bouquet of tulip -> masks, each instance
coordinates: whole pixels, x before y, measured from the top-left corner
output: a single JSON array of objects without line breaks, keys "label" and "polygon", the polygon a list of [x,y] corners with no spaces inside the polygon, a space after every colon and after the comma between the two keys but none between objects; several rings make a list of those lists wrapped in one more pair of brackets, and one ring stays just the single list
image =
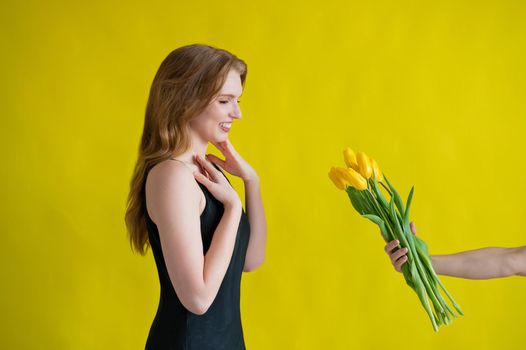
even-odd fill
[{"label": "bouquet of tulip", "polygon": [[[350,148],[346,148],[343,153],[347,167],[332,167],[328,175],[336,187],[346,192],[355,210],[363,216],[379,226],[383,237],[386,242],[398,240],[402,248],[408,248],[408,260],[402,267],[402,272],[406,282],[417,294],[432,323],[434,330],[438,332],[438,326],[450,323],[454,317],[458,317],[440,294],[439,286],[447,296],[459,315],[463,315],[462,311],[440,280],[433,269],[430,256],[425,242],[411,232],[409,216],[411,203],[414,192],[414,185],[411,189],[405,207],[399,194],[380,170],[375,160],[370,158],[363,152],[354,153]],[[389,195],[390,199],[386,199],[380,189],[380,184]]]}]

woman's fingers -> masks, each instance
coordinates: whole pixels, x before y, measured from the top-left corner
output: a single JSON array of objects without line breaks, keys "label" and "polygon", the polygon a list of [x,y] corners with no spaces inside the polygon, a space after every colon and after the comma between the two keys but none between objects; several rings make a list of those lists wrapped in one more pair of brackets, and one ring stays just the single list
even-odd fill
[{"label": "woman's fingers", "polygon": [[207,159],[213,163],[217,165],[223,169],[225,169],[226,162],[223,160],[214,155],[210,154],[208,156],[207,154]]},{"label": "woman's fingers", "polygon": [[196,171],[192,173],[197,181],[198,181],[206,187],[212,192],[212,187],[213,187],[215,183],[202,174]]},{"label": "woman's fingers", "polygon": [[219,142],[211,141],[214,146],[221,151],[223,150],[224,146],[224,140],[223,142]]},{"label": "woman's fingers", "polygon": [[227,150],[226,145],[226,141],[222,141],[224,142],[212,142],[213,145],[220,151],[225,155],[226,155]]},{"label": "woman's fingers", "polygon": [[392,240],[386,245],[384,249],[386,253],[390,254],[399,244],[399,241],[397,240]]},{"label": "woman's fingers", "polygon": [[[200,172],[200,173],[204,174],[205,177],[209,179],[210,179],[210,177],[206,171],[205,169],[200,162],[196,160],[198,168],[199,168]],[[193,157],[196,158],[197,160],[197,157]]]},{"label": "woman's fingers", "polygon": [[226,152],[233,157],[237,158],[241,158],[240,157],[237,151],[234,147],[230,142],[228,139],[226,142]]},{"label": "woman's fingers", "polygon": [[229,140],[227,139],[228,140],[224,141],[224,146],[230,153],[234,153],[235,151],[234,147],[233,146]]},{"label": "woman's fingers", "polygon": [[404,256],[399,259],[394,263],[394,268],[395,266],[396,271],[401,272],[401,267],[407,260],[407,256],[404,255]]},{"label": "woman's fingers", "polygon": [[196,159],[198,163],[210,176],[212,180],[217,181],[218,179],[219,172],[210,162],[198,155],[195,155]]},{"label": "woman's fingers", "polygon": [[227,140],[220,142],[215,142],[213,143],[215,147],[219,149],[226,157],[230,156],[234,156],[236,155],[236,151],[233,146],[228,139]]}]

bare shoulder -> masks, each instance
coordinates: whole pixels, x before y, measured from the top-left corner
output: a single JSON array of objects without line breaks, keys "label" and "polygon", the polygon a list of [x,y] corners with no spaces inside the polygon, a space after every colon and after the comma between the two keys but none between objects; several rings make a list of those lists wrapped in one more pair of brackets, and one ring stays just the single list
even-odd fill
[{"label": "bare shoulder", "polygon": [[202,193],[196,182],[191,170],[184,164],[174,161],[166,160],[155,165],[149,172],[146,179],[145,192],[148,214],[155,223],[158,223],[157,219],[171,212],[179,206],[184,205],[195,206],[200,207]]}]

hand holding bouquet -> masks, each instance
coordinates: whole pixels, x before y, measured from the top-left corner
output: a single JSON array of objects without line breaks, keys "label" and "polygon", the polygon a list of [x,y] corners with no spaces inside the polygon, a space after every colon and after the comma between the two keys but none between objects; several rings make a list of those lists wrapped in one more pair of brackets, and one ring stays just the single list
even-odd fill
[{"label": "hand holding bouquet", "polygon": [[[406,283],[416,292],[432,323],[434,330],[438,331],[438,326],[450,323],[454,317],[458,317],[447,303],[441,294],[440,289],[444,292],[459,315],[463,315],[461,310],[443,284],[433,269],[427,246],[423,240],[411,233],[409,214],[414,191],[412,186],[405,207],[400,196],[384,174],[382,174],[375,160],[370,158],[363,152],[354,153],[349,147],[343,151],[346,167],[332,167],[328,175],[336,187],[346,192],[355,210],[363,216],[379,226],[383,237],[386,242],[398,240],[403,248],[407,248],[408,262],[401,266]],[[379,186],[381,185],[389,196],[389,201],[385,198]]]}]

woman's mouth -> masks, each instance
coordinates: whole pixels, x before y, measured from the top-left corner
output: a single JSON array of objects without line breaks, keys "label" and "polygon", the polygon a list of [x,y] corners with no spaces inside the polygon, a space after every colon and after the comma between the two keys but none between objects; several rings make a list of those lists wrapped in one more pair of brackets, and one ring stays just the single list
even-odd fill
[{"label": "woman's mouth", "polygon": [[230,130],[232,123],[230,122],[223,122],[219,124],[219,125],[222,130],[222,131],[227,132]]}]

